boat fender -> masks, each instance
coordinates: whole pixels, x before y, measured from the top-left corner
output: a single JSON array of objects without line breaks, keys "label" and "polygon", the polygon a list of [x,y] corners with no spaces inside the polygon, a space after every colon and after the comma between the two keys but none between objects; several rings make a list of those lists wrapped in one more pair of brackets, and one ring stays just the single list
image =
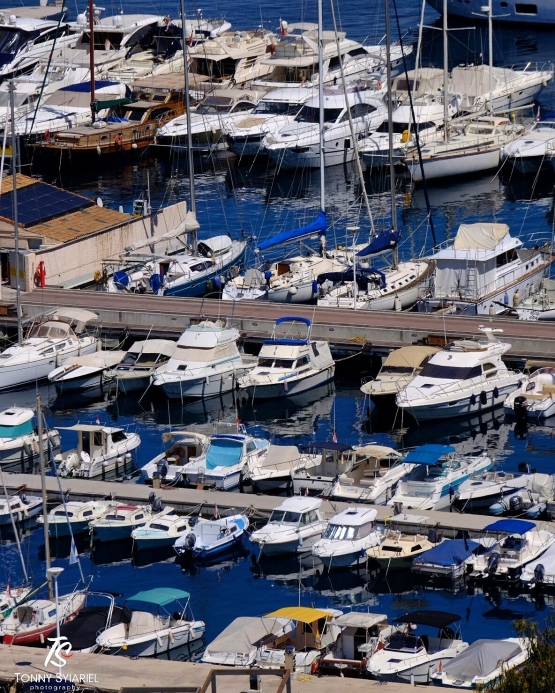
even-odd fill
[{"label": "boat fender", "polygon": [[289,289],[289,293],[292,295],[294,295],[296,294],[298,290],[296,286],[291,286]]},{"label": "boat fender", "polygon": [[476,397],[473,393],[470,398],[470,403],[473,407],[476,403]]},{"label": "boat fender", "polygon": [[404,130],[401,137],[401,143],[405,143],[409,142],[412,138],[412,136],[409,130]]},{"label": "boat fender", "polygon": [[96,148],[97,154],[100,156],[102,152],[101,153],[101,149],[99,145],[97,145]]},{"label": "boat fender", "polygon": [[499,391],[497,387],[495,387],[493,391],[493,395],[494,399],[495,399],[499,398]]},{"label": "boat fender", "polygon": [[483,405],[487,404],[487,394],[485,391],[481,391],[480,396],[480,401]]},{"label": "boat fender", "polygon": [[41,644],[44,644],[45,643],[44,634],[42,633],[40,633],[40,637],[39,637]]},{"label": "boat fender", "polygon": [[317,294],[318,292],[318,283],[316,279],[314,279],[312,283],[312,289],[313,293]]},{"label": "boat fender", "polygon": [[24,441],[23,444],[23,449],[25,453],[27,456],[31,456],[33,454],[32,443],[28,441]]},{"label": "boat fender", "polygon": [[495,574],[496,570],[497,570],[500,558],[500,554],[497,552],[493,552],[488,560],[486,571],[489,574]]},{"label": "boat fender", "polygon": [[221,280],[219,276],[215,276],[217,277],[214,277],[213,282],[216,289],[221,289],[222,284]]},{"label": "boat fender", "polygon": [[543,564],[538,564],[535,568],[533,577],[531,581],[534,584],[541,583],[544,581],[545,571]]},{"label": "boat fender", "polygon": [[206,282],[206,290],[208,293],[212,292],[214,288],[214,284],[212,280],[210,279],[209,278]]},{"label": "boat fender", "polygon": [[46,130],[43,135],[44,141],[49,141],[50,139],[50,131],[48,130]]},{"label": "boat fender", "polygon": [[170,642],[173,644],[175,641],[175,637],[173,631],[170,630],[168,634]]},{"label": "boat fender", "polygon": [[272,277],[272,273],[270,270],[266,270],[268,271],[265,271],[264,276],[265,279],[268,284],[268,286]]},{"label": "boat fender", "polygon": [[123,458],[125,463],[127,463],[131,462],[132,458],[131,452],[130,454],[129,452],[125,454]]}]

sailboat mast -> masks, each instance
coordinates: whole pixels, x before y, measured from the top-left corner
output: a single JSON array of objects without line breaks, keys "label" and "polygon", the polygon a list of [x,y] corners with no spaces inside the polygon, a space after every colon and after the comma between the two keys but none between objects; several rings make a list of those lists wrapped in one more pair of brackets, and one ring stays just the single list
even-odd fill
[{"label": "sailboat mast", "polygon": [[[391,68],[391,37],[390,14],[390,0],[386,0],[385,5],[386,37],[386,66],[387,88],[388,128],[389,163],[391,198],[391,230],[396,232],[397,228],[396,197],[395,199],[396,184],[394,154],[393,123],[392,119],[393,109],[392,81]],[[395,269],[398,264],[398,252],[396,247],[392,255],[392,264]]]},{"label": "sailboat mast", "polygon": [[325,175],[324,171],[325,165],[324,142],[324,97],[323,74],[323,0],[318,0],[318,70],[319,74],[318,85],[319,111],[319,130],[320,168],[320,207],[321,211],[325,211]]},{"label": "sailboat mast", "polygon": [[26,584],[29,584],[29,579],[24,557],[22,552],[19,534],[10,504],[3,471],[0,464],[0,473],[5,497],[7,504],[15,539]]},{"label": "sailboat mast", "polygon": [[[189,174],[190,198],[190,211],[196,216],[196,203],[194,181],[194,162],[192,142],[192,128],[190,106],[190,96],[189,89],[190,85],[188,59],[188,53],[187,44],[188,40],[186,26],[185,0],[180,0],[182,24],[183,58],[184,62],[185,98],[187,133],[188,164]],[[197,254],[197,238],[196,231],[192,231],[192,244],[193,254]]]},{"label": "sailboat mast", "polygon": [[449,141],[449,132],[448,123],[449,117],[448,100],[449,83],[448,60],[448,0],[443,0],[443,41],[444,63],[443,69],[444,77],[444,87],[443,91],[444,109],[444,140]]},{"label": "sailboat mast", "polygon": [[39,456],[41,481],[43,512],[43,522],[45,546],[46,572],[48,582],[49,598],[52,602],[53,598],[52,579],[48,571],[51,566],[51,559],[49,537],[48,510],[47,507],[46,486],[44,452],[43,441],[43,424],[41,400],[40,395],[37,395],[36,401],[37,409],[38,430],[39,444]]},{"label": "sailboat mast", "polygon": [[489,56],[488,54],[489,64],[489,86],[490,96],[489,100],[490,104],[489,106],[490,114],[493,113],[493,76],[492,72],[493,66],[493,28],[492,24],[493,20],[493,13],[492,0],[489,0],[488,5],[488,48]]},{"label": "sailboat mast", "polygon": [[19,243],[18,206],[17,183],[17,164],[16,166],[17,153],[15,119],[15,109],[14,105],[15,97],[15,84],[12,79],[9,85],[11,118],[12,151],[13,211],[14,233],[15,262],[16,286],[16,305],[17,319],[18,345],[21,346],[23,340],[22,329],[21,295],[20,286],[20,266]]},{"label": "sailboat mast", "polygon": [[88,6],[89,22],[89,59],[90,81],[91,86],[90,93],[92,122],[95,123],[95,110],[93,106],[95,99],[95,71],[94,48],[94,4],[93,0],[89,0]]}]

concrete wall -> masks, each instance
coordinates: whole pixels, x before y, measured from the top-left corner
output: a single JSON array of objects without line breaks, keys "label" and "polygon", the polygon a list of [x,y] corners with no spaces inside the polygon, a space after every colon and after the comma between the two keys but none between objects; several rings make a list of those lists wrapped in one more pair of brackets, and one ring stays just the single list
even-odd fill
[{"label": "concrete wall", "polygon": [[[96,271],[102,271],[104,259],[117,257],[128,246],[135,242],[164,234],[185,220],[186,212],[186,202],[181,202],[149,215],[151,216],[133,219],[123,225],[83,237],[55,247],[28,253],[25,257],[25,291],[31,291],[36,288],[34,284],[34,275],[40,261],[44,261],[46,272],[46,285],[71,288],[92,282]],[[137,252],[149,252],[149,247]],[[162,252],[166,252],[166,248],[157,248]]]}]

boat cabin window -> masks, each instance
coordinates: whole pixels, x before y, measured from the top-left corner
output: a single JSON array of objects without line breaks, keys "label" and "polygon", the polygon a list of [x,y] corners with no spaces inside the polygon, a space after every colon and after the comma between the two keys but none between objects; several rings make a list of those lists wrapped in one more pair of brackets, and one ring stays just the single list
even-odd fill
[{"label": "boat cabin window", "polygon": [[107,520],[123,521],[127,518],[123,515],[119,515],[115,513],[113,514],[109,514],[105,516],[106,521]]},{"label": "boat cabin window", "polygon": [[277,368],[291,369],[293,368],[295,364],[295,360],[283,359],[276,359],[274,363],[274,367]]},{"label": "boat cabin window", "polygon": [[[122,442],[126,440],[126,436],[124,432],[125,431],[120,430],[112,433],[112,442],[115,443]],[[95,444],[100,445],[98,444],[101,444],[96,442],[96,435],[98,434],[95,434]]]},{"label": "boat cabin window", "polygon": [[258,366],[264,367],[271,368],[273,364],[273,359],[269,359],[263,358],[258,360]]},{"label": "boat cabin window", "polygon": [[465,380],[481,376],[482,373],[480,365],[471,367],[446,366],[428,362],[423,368],[420,374],[421,377],[426,377],[451,380]]},{"label": "boat cabin window", "polygon": [[309,523],[313,523],[318,521],[318,516],[316,511],[314,510],[312,510],[308,512]]},{"label": "boat cabin window", "polygon": [[142,520],[144,517],[144,513],[140,513],[135,515],[135,521]]},{"label": "boat cabin window", "polygon": [[296,364],[297,368],[304,366],[309,364],[309,358],[308,356],[304,356],[298,359]]},{"label": "boat cabin window", "polygon": [[254,441],[251,440],[247,442],[246,448],[247,454],[256,450],[256,445]]},{"label": "boat cabin window", "polygon": [[23,46],[26,42],[26,35],[20,30],[15,30],[6,28],[2,28],[0,31],[0,55],[8,56],[9,55],[15,55],[19,47],[20,43],[20,38],[24,38],[21,42]]},{"label": "boat cabin window", "polygon": [[[298,122],[315,123],[319,123],[319,108],[305,105],[298,114],[295,119]],[[328,123],[332,124],[335,123],[343,111],[343,108],[324,108],[324,123]]]},{"label": "boat cabin window", "polygon": [[357,538],[357,533],[358,528],[353,526],[335,525],[329,524],[324,534],[324,538],[335,540],[353,540]]},{"label": "boat cabin window", "polygon": [[406,78],[399,78],[397,81],[396,88],[398,91],[402,91],[406,92],[411,91],[419,91],[420,87],[420,81],[416,79],[416,82],[412,79],[407,80]]},{"label": "boat cabin window", "polygon": [[423,647],[422,641],[418,637],[399,632],[397,632],[392,634],[391,638],[385,647],[385,650],[391,651],[408,652],[412,653],[417,651]]},{"label": "boat cabin window", "polygon": [[83,513],[83,517],[89,517],[93,515],[93,511],[91,510],[85,510]]},{"label": "boat cabin window", "polygon": [[[376,107],[370,104],[363,103],[353,105],[350,109],[352,119],[361,118],[368,115],[376,111]],[[340,122],[344,122],[348,120],[348,114],[346,111],[342,117],[341,116]]]},{"label": "boat cabin window", "polygon": [[[417,131],[421,132],[430,128],[435,128],[436,124],[432,121],[426,122],[417,122],[412,121],[409,126],[409,122],[392,122],[392,132],[398,134],[402,134],[406,131],[413,133]],[[389,125],[387,121],[384,121],[375,131],[379,133],[389,133]]]},{"label": "boat cabin window", "polygon": [[176,530],[178,533],[187,531],[189,528],[187,524],[176,527]]},{"label": "boat cabin window", "polygon": [[159,530],[165,532],[169,530],[169,526],[157,523],[152,523],[149,525],[149,529]]},{"label": "boat cabin window", "polygon": [[67,513],[67,518],[68,517],[73,517],[73,512],[69,511],[66,513],[64,510],[57,510],[52,514],[56,517],[65,517]]},{"label": "boat cabin window", "polygon": [[254,109],[251,113],[256,114],[273,115],[296,116],[300,109],[300,105],[296,103],[265,101],[261,101]]},{"label": "boat cabin window", "polygon": [[67,334],[68,330],[67,326],[60,326],[54,325],[50,323],[45,323],[37,326],[32,330],[30,337],[37,338],[48,338],[55,339],[64,338]]},{"label": "boat cabin window", "polygon": [[515,249],[513,248],[506,252],[502,253],[496,257],[496,265],[498,268],[505,265],[518,259],[518,257]]},{"label": "boat cabin window", "polygon": [[55,353],[55,349],[52,347],[41,352],[40,351],[41,355],[46,355]]},{"label": "boat cabin window", "polygon": [[416,551],[421,551],[422,548],[420,544],[415,544],[415,545],[411,547],[411,553],[418,552]]},{"label": "boat cabin window", "polygon": [[350,57],[364,56],[368,56],[368,52],[364,47],[360,46],[360,47],[350,50],[346,55]]},{"label": "boat cabin window", "polygon": [[268,522],[273,523],[298,524],[300,519],[300,514],[296,512],[286,511],[276,509],[273,511]]}]

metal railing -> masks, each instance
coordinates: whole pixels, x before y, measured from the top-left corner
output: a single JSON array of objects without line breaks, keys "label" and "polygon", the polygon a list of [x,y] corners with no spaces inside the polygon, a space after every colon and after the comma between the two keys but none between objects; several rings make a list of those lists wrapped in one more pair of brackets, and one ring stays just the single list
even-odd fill
[{"label": "metal railing", "polygon": [[[197,693],[207,693],[209,686],[211,693],[217,693],[217,681],[218,677],[232,676],[239,677],[249,677],[250,690],[259,691],[258,677],[263,676],[276,676],[281,679],[277,688],[276,693],[283,693],[284,689],[288,693],[292,693],[290,671],[283,669],[258,669],[246,668],[236,669],[211,669],[204,683]],[[244,690],[244,686],[238,686],[237,690],[241,691]]]}]

